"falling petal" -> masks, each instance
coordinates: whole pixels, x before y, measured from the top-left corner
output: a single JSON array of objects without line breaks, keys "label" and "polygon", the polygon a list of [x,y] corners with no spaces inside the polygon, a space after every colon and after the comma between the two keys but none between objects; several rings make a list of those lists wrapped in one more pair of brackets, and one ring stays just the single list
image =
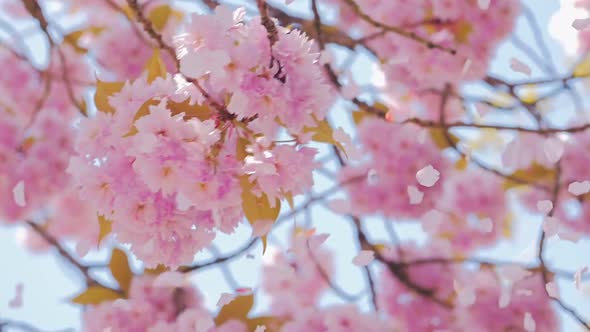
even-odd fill
[{"label": "falling petal", "polygon": [[262,219],[255,221],[252,225],[252,237],[260,237],[265,235],[271,230],[274,223],[273,220],[269,219]]},{"label": "falling petal", "polygon": [[416,173],[416,178],[419,183],[423,186],[427,187],[431,187],[434,186],[439,179],[440,177],[440,172],[433,167],[432,165],[428,165],[420,170]]},{"label": "falling petal", "polygon": [[532,72],[531,68],[526,64],[515,58],[511,58],[510,63],[510,67],[513,71],[521,73],[527,76],[531,76]]},{"label": "falling petal", "polygon": [[24,286],[22,283],[18,283],[15,288],[15,293],[14,298],[9,301],[8,306],[13,309],[19,308],[22,307],[23,303],[22,293],[23,293]]},{"label": "falling petal", "polygon": [[543,212],[541,213],[548,214],[553,208],[553,203],[549,200],[542,200],[537,202],[537,207],[538,211]]},{"label": "falling petal", "polygon": [[524,320],[523,325],[524,323],[524,329],[528,332],[534,332],[536,329],[536,324],[532,316],[529,312],[526,312],[524,316]]},{"label": "falling petal", "polygon": [[482,219],[480,223],[481,223],[481,228],[482,232],[487,233],[489,233],[493,231],[493,225],[494,227],[492,220],[489,218],[484,218],[486,219]]},{"label": "falling petal", "polygon": [[491,0],[478,0],[477,3],[478,3],[478,7],[482,10],[487,10],[489,8]]},{"label": "falling petal", "polygon": [[361,250],[357,256],[353,258],[352,263],[357,266],[366,266],[370,264],[374,259],[374,252],[371,250]]},{"label": "falling petal", "polygon": [[568,187],[568,191],[572,194],[577,196],[585,194],[589,192],[590,190],[590,181],[584,181],[580,182],[572,182]]},{"label": "falling petal", "polygon": [[259,325],[258,325],[255,330],[254,332],[265,332],[266,330],[266,326],[262,325],[263,326]]},{"label": "falling petal", "polygon": [[231,302],[234,298],[233,294],[227,293],[222,293],[216,305],[216,306],[220,308],[226,305]]},{"label": "falling petal", "polygon": [[546,236],[550,237],[556,234],[558,234],[560,226],[559,223],[559,219],[552,217],[549,216],[544,219],[543,226],[543,231],[545,232]]},{"label": "falling petal", "polygon": [[549,282],[545,285],[545,288],[549,296],[553,298],[557,298],[558,296],[557,284],[553,281]]},{"label": "falling petal", "polygon": [[13,197],[15,202],[18,206],[22,207],[26,206],[25,195],[25,186],[24,181],[20,180],[13,189]]},{"label": "falling petal", "polygon": [[584,266],[577,270],[574,274],[574,282],[576,289],[580,290],[580,286],[582,278],[584,273],[588,271],[588,267],[586,266]]},{"label": "falling petal", "polygon": [[320,234],[312,236],[308,241],[309,247],[312,250],[317,250],[318,247],[325,242],[330,235],[323,233],[325,234]]},{"label": "falling petal", "polygon": [[472,64],[472,63],[471,59],[467,59],[464,63],[461,74],[461,76],[464,76],[469,70]]},{"label": "falling petal", "polygon": [[417,187],[411,185],[407,187],[407,192],[409,197],[409,201],[411,205],[416,205],[421,203],[423,199],[424,195],[424,193],[420,191]]},{"label": "falling petal", "polygon": [[550,137],[544,141],[543,147],[545,155],[550,162],[555,163],[560,160],[562,155],[564,151],[564,144],[559,138],[555,137]]},{"label": "falling petal", "polygon": [[572,27],[575,29],[579,31],[583,30],[589,26],[590,24],[590,18],[586,18],[582,19],[577,19],[572,22]]}]

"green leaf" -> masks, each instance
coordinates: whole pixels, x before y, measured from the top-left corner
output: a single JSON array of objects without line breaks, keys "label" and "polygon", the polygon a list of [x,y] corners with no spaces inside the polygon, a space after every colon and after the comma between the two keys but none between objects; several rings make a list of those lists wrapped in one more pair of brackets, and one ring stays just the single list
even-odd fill
[{"label": "green leaf", "polygon": [[108,103],[108,98],[120,92],[123,87],[125,83],[123,82],[104,82],[98,79],[96,81],[96,91],[94,96],[94,100],[97,110],[106,113],[115,113],[115,109]]},{"label": "green leaf", "polygon": [[89,286],[86,290],[71,300],[74,303],[85,305],[96,305],[102,303],[102,302],[113,301],[117,299],[124,298],[121,294],[111,289],[100,286]]},{"label": "green leaf", "polygon": [[133,278],[133,273],[130,268],[128,259],[126,253],[120,249],[117,248],[113,249],[111,259],[109,263],[109,268],[113,277],[118,283],[122,290],[127,293],[131,285],[131,282]]},{"label": "green leaf", "polygon": [[82,54],[85,54],[89,51],[86,48],[79,46],[79,39],[85,34],[89,33],[97,35],[106,29],[103,27],[89,27],[84,29],[75,31],[68,34],[64,36],[63,41],[64,43],[68,44],[73,47],[75,51]]},{"label": "green leaf", "polygon": [[154,48],[153,53],[151,57],[147,62],[144,67],[144,69],[147,73],[147,82],[152,83],[156,78],[160,77],[165,78],[167,74],[167,71],[164,63],[161,57],[160,51],[158,48]]},{"label": "green leaf", "polygon": [[102,215],[98,215],[99,231],[99,235],[98,239],[97,246],[100,246],[101,243],[104,238],[110,234],[112,229],[112,225],[111,221],[107,219],[103,216]]},{"label": "green leaf", "polygon": [[218,326],[232,319],[246,321],[249,312],[252,308],[254,303],[254,298],[253,294],[248,294],[250,295],[239,296],[233,299],[232,301],[221,308],[215,320],[216,325]]},{"label": "green leaf", "polygon": [[[444,149],[451,146],[448,141],[446,135],[445,137],[444,130],[446,129],[440,128],[432,128],[428,131],[430,132],[430,136],[432,140],[439,149]],[[450,133],[448,133],[448,135],[451,141],[455,145],[459,143],[460,139],[454,135]]]}]

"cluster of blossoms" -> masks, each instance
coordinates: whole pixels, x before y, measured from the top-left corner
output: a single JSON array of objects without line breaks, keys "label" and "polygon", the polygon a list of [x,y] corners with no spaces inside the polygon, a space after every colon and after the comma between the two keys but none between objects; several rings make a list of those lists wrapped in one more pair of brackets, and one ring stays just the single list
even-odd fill
[{"label": "cluster of blossoms", "polygon": [[[546,215],[553,210],[552,215],[545,218],[545,230],[549,236],[557,234],[561,239],[576,242],[580,239],[581,235],[590,233],[590,223],[588,219],[590,212],[590,206],[588,202],[590,186],[587,181],[590,177],[590,173],[587,166],[590,160],[585,152],[590,148],[590,136],[587,132],[570,134],[564,139],[534,135],[520,135],[513,140],[507,148],[504,154],[504,163],[510,166],[530,172],[538,177],[538,187],[517,188],[518,196],[522,204],[533,212],[540,212]],[[552,201],[552,188],[555,182],[555,165],[558,160],[560,162],[559,173],[559,187],[557,195],[558,206],[552,205],[544,210],[539,204]]]},{"label": "cluster of blossoms", "polygon": [[[4,49],[0,50],[0,63],[7,68],[12,68],[14,74],[4,75],[0,78],[0,193],[4,198],[0,204],[0,221],[11,222],[32,217],[35,212],[51,203],[59,204],[60,191],[70,186],[69,178],[65,171],[70,155],[73,151],[74,130],[71,126],[78,112],[69,98],[67,90],[71,89],[75,93],[82,91],[89,80],[88,66],[80,58],[76,56],[71,48],[64,47],[60,50],[69,60],[64,65],[56,51],[52,54],[50,64],[43,70],[35,68],[25,60]],[[69,88],[62,76],[62,69],[68,72]],[[22,199],[8,199],[16,196]]]},{"label": "cluster of blossoms", "polygon": [[162,332],[167,331],[190,332],[215,332],[246,331],[245,326],[239,322],[230,321],[216,328],[212,317],[203,306],[201,296],[196,289],[186,282],[181,274],[170,272],[155,276],[147,275],[133,278],[127,299],[121,299],[111,302],[104,302],[91,308],[84,313],[84,331],[91,332],[97,332],[110,331],[114,332],[135,331]]},{"label": "cluster of blossoms", "polygon": [[[419,88],[442,88],[445,83],[459,83],[463,80],[479,79],[486,75],[489,60],[496,46],[512,31],[515,20],[519,12],[519,2],[510,0],[491,0],[484,9],[475,1],[432,0],[402,1],[371,0],[355,1],[364,13],[380,23],[405,30],[454,52],[429,47],[425,44],[395,33],[391,33],[364,20],[355,9],[343,0],[328,0],[338,6],[342,28],[351,31],[358,28],[364,36],[368,36],[366,43],[376,54],[384,59],[383,70],[389,81],[402,83],[412,90]],[[470,62],[468,69],[464,71],[466,61]]]},{"label": "cluster of blossoms", "polygon": [[[265,29],[256,18],[245,24],[243,10],[231,11],[224,7],[218,7],[213,15],[194,15],[176,40],[179,46],[180,75],[164,74],[162,62],[155,53],[146,72],[137,79],[123,83],[98,83],[118,86],[94,117],[82,121],[76,147],[77,156],[72,158],[69,170],[77,183],[84,199],[95,203],[99,214],[112,221],[113,232],[121,242],[132,244],[134,253],[150,267],[162,263],[172,266],[190,262],[196,252],[209,244],[215,236],[215,229],[227,233],[232,232],[243,217],[243,203],[254,201],[255,209],[265,206],[276,209],[279,200],[300,194],[311,187],[315,150],[299,145],[310,141],[309,129],[319,125],[330,106],[330,88],[325,82],[310,41],[299,32],[277,27],[278,40],[271,45]],[[294,138],[294,144],[279,144],[274,141],[283,130]]]},{"label": "cluster of blossoms", "polygon": [[[381,277],[380,292],[378,296],[379,302],[389,316],[398,320],[405,331],[487,331],[524,330],[530,331],[530,324],[536,325],[536,331],[557,331],[558,321],[545,292],[545,285],[540,275],[515,267],[510,267],[503,270],[482,266],[478,269],[468,269],[461,265],[430,263],[409,264],[403,272],[412,282],[414,287],[419,287],[428,292],[427,296],[421,295],[393,276],[390,271],[384,270]],[[452,255],[449,247],[437,245],[422,247],[406,244],[399,249],[403,252],[403,261],[411,262],[434,257],[443,259]],[[384,254],[393,261],[399,261],[401,257],[393,250],[389,250]],[[425,319],[415,319],[416,316],[429,318]],[[432,298],[436,298],[439,303],[435,302]]]},{"label": "cluster of blossoms", "polygon": [[[340,181],[344,183],[350,199],[349,212],[359,215],[381,214],[390,218],[419,218],[425,230],[436,239],[443,239],[450,242],[458,251],[471,250],[483,245],[493,244],[505,228],[508,208],[505,196],[496,194],[503,190],[501,179],[479,170],[456,171],[437,146],[431,133],[411,125],[392,124],[377,118],[369,118],[363,120],[358,127],[359,140],[368,157],[356,164],[351,164],[340,171]],[[434,183],[421,182],[420,173],[431,168]]]}]

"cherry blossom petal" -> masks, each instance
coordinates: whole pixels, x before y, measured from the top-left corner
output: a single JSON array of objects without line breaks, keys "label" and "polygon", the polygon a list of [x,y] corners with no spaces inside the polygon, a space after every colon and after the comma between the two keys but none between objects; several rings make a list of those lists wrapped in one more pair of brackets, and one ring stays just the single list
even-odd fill
[{"label": "cherry blossom petal", "polygon": [[574,282],[576,289],[580,290],[580,285],[582,280],[583,274],[588,271],[588,266],[586,266],[579,268],[574,274]]},{"label": "cherry blossom petal", "polygon": [[429,165],[423,168],[416,173],[416,178],[419,184],[426,187],[431,187],[435,185],[439,179],[440,177],[440,172],[433,167],[433,166],[429,164]]},{"label": "cherry blossom petal", "polygon": [[419,190],[416,186],[410,185],[407,188],[407,192],[409,197],[409,201],[411,205],[415,205],[419,204],[423,201],[424,193]]},{"label": "cherry blossom petal", "polygon": [[585,18],[583,19],[575,19],[572,23],[572,27],[577,30],[580,31],[586,29],[590,24],[590,18]]},{"label": "cherry blossom petal", "polygon": [[22,207],[26,206],[25,195],[25,184],[22,180],[17,183],[13,189],[13,198],[15,202],[18,206]]},{"label": "cherry blossom petal", "polygon": [[547,292],[550,297],[557,298],[558,296],[558,292],[557,283],[553,281],[549,282],[545,285],[545,288]]},{"label": "cherry blossom petal", "polygon": [[520,73],[521,73],[527,76],[531,76],[532,72],[531,68],[526,64],[515,58],[511,58],[510,61],[510,68],[514,71]]},{"label": "cherry blossom petal", "polygon": [[526,312],[524,316],[524,320],[523,323],[524,329],[528,332],[534,332],[536,329],[536,325],[535,321],[532,316],[530,312]]},{"label": "cherry blossom petal", "polygon": [[549,200],[540,200],[542,201],[538,201],[536,206],[538,211],[542,212],[544,214],[548,214],[553,208],[553,203]]},{"label": "cherry blossom petal", "polygon": [[226,305],[232,301],[233,301],[234,297],[234,295],[230,293],[222,293],[220,296],[216,305],[219,309],[220,308]]},{"label": "cherry blossom petal", "polygon": [[272,229],[274,222],[273,220],[267,219],[256,220],[252,225],[252,237],[260,237],[265,235]]},{"label": "cherry blossom petal", "polygon": [[353,258],[352,263],[357,266],[366,266],[370,264],[374,259],[374,251],[370,250],[361,250],[358,255]]},{"label": "cherry blossom petal", "polygon": [[569,184],[568,189],[568,191],[572,194],[577,196],[585,194],[589,192],[590,190],[590,181],[585,181],[577,182],[573,182]]}]

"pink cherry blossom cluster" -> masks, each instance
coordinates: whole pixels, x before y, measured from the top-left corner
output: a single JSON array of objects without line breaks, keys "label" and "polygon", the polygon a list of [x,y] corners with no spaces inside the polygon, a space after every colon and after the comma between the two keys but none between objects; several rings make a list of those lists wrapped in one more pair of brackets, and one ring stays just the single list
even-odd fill
[{"label": "pink cherry blossom cluster", "polygon": [[[536,325],[536,331],[557,331],[559,322],[545,293],[545,285],[540,275],[531,272],[518,267],[511,266],[494,270],[483,266],[478,269],[469,269],[462,265],[440,264],[433,261],[406,266],[403,273],[413,282],[413,287],[419,287],[427,292],[427,296],[420,295],[398,280],[387,270],[383,271],[380,288],[379,301],[389,316],[398,320],[402,326],[402,330],[417,331],[449,330],[499,331],[512,329],[521,330],[524,325],[527,332],[530,324]],[[406,244],[401,248],[403,259],[393,249],[387,252],[388,258],[397,261],[401,258],[406,262],[418,261],[435,257],[441,259],[452,257],[449,247],[437,245],[422,247]],[[425,319],[415,319],[416,316],[429,318]],[[436,298],[438,302],[433,301],[430,297]]]},{"label": "pink cherry blossom cluster", "polygon": [[214,323],[212,317],[202,306],[201,294],[187,283],[181,274],[167,272],[156,277],[148,275],[133,278],[127,299],[110,302],[104,302],[91,308],[84,313],[84,331],[91,332],[101,332],[107,330],[114,332],[133,331],[148,331],[152,332],[167,331],[197,331],[218,332],[223,330],[213,329]]},{"label": "pink cherry blossom cluster", "polygon": [[[443,175],[440,182],[444,181],[444,177],[451,165],[449,161],[444,158],[426,131],[417,136],[420,128],[409,125],[392,124],[376,118],[367,118],[357,127],[359,139],[362,145],[362,151],[366,152],[368,157],[357,165],[351,164],[341,170],[340,177],[342,183],[366,174],[366,180],[360,181],[353,181],[345,186],[350,198],[350,210],[359,215],[380,213],[390,217],[417,217],[434,207],[442,192],[443,186],[439,183],[429,186],[421,185],[416,176],[417,172],[430,165]],[[419,191],[420,200],[412,201],[408,191]]]},{"label": "pink cherry blossom cluster", "polygon": [[0,84],[0,193],[4,198],[0,203],[0,221],[13,222],[31,217],[33,213],[46,206],[65,187],[69,185],[69,178],[65,171],[70,155],[73,151],[74,130],[71,126],[78,112],[66,92],[66,84],[62,76],[62,69],[67,70],[70,81],[70,88],[78,92],[83,90],[88,78],[88,66],[67,47],[63,47],[62,51],[70,60],[62,67],[61,59],[56,53],[52,54],[51,61],[46,69],[39,70],[17,56],[5,50],[0,50],[0,62],[4,68],[13,68],[14,74],[1,76]]},{"label": "pink cherry blossom cluster", "polygon": [[[215,229],[231,234],[243,216],[241,193],[245,182],[253,193],[273,207],[277,200],[302,193],[311,187],[315,149],[299,146],[309,141],[309,134],[305,129],[317,126],[330,106],[330,88],[325,82],[310,41],[300,32],[279,28],[277,42],[271,46],[265,28],[255,19],[245,24],[243,10],[232,11],[224,7],[218,7],[213,15],[194,15],[176,40],[179,46],[180,70],[187,78],[177,74],[148,80],[147,74],[125,84],[120,91],[107,99],[113,113],[99,111],[96,116],[82,121],[76,145],[77,156],[72,158],[69,170],[76,181],[85,200],[95,202],[99,213],[113,222],[113,232],[121,242],[133,244],[133,252],[150,267],[162,263],[174,266],[191,262],[195,253],[209,244],[215,236]],[[294,138],[293,144],[274,142],[282,127]],[[187,109],[178,110],[179,105],[185,105]]]},{"label": "pink cherry blossom cluster", "polygon": [[337,4],[340,15],[339,24],[345,30],[359,29],[367,39],[366,44],[378,54],[384,61],[382,68],[388,81],[402,83],[412,90],[419,88],[442,88],[446,82],[457,84],[462,81],[479,79],[486,75],[489,60],[496,46],[512,31],[515,20],[519,12],[519,2],[511,0],[491,0],[484,9],[477,1],[431,0],[404,1],[400,0],[364,0],[355,2],[364,13],[380,23],[398,28],[413,33],[417,36],[443,47],[454,50],[456,54],[435,48],[428,48],[426,44],[417,42],[412,39],[373,25],[365,20],[344,0],[330,0],[326,2]]},{"label": "pink cherry blossom cluster", "polygon": [[[505,196],[496,194],[503,191],[503,181],[499,178],[479,170],[456,171],[434,142],[430,132],[411,125],[392,124],[377,118],[364,119],[357,127],[362,148],[367,153],[367,157],[359,163],[346,166],[339,174],[341,182],[345,183],[351,206],[346,210],[358,216],[379,214],[392,218],[416,218],[421,222],[423,229],[435,239],[449,241],[457,251],[463,252],[493,244],[508,226],[508,207]],[[368,176],[361,181],[354,181],[365,174]]]}]

